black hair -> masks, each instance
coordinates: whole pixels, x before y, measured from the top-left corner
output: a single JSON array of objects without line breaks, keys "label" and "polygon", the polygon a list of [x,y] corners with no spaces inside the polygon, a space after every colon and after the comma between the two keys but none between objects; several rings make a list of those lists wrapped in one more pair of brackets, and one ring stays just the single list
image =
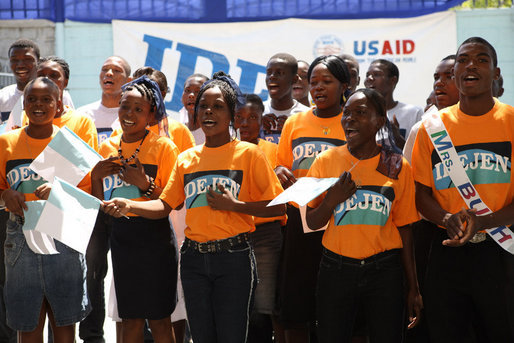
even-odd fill
[{"label": "black hair", "polygon": [[444,61],[450,60],[454,60],[456,59],[456,55],[452,54],[450,55],[449,55],[442,59],[441,62]]},{"label": "black hair", "polygon": [[64,73],[65,79],[69,80],[70,75],[70,71],[69,64],[63,59],[57,56],[49,56],[41,58],[40,58],[38,62],[38,68],[40,64],[50,61],[59,64]]},{"label": "black hair", "polygon": [[[127,77],[130,76],[131,73],[131,69],[130,65],[126,59],[122,57],[117,55],[114,55],[107,58],[106,61],[111,58],[116,58],[122,61],[123,68],[125,72]],[[105,61],[104,62],[105,64]]]},{"label": "black hair", "polygon": [[320,56],[315,59],[310,65],[308,72],[308,79],[310,83],[311,74],[314,68],[319,64],[325,65],[332,75],[342,83],[349,84],[350,80],[350,75],[348,67],[344,61],[339,57],[335,55],[330,55],[326,56]]},{"label": "black hair", "polygon": [[8,56],[9,58],[12,49],[19,48],[31,48],[35,54],[37,61],[40,57],[40,50],[38,46],[34,41],[26,39],[19,39],[10,45],[8,52]]},{"label": "black hair", "polygon": [[371,64],[380,64],[384,65],[388,77],[397,77],[397,80],[399,80],[399,70],[397,66],[392,62],[388,60],[384,59],[376,59],[378,60],[374,60]]},{"label": "black hair", "polygon": [[342,54],[338,56],[346,63],[348,63],[345,61],[351,61],[355,63],[358,71],[360,68],[358,60],[353,55],[347,54]]},{"label": "black hair", "polygon": [[351,93],[350,96],[351,96],[357,93],[362,93],[375,110],[377,115],[383,117],[387,117],[387,111],[385,98],[377,91],[373,89],[369,88],[360,88]]},{"label": "black hair", "polygon": [[458,52],[463,45],[466,44],[471,44],[473,43],[477,44],[481,44],[485,46],[490,50],[491,54],[491,59],[492,57],[494,67],[496,68],[498,63],[497,59],[497,55],[496,51],[492,45],[486,40],[480,37],[471,37],[467,39],[459,46],[457,50],[457,54],[458,56]]},{"label": "black hair", "polygon": [[187,77],[185,83],[184,81],[184,86],[187,81],[188,80],[194,78],[200,78],[204,79],[204,83],[205,82],[210,79],[206,75],[199,73],[195,73]]},{"label": "black hair", "polygon": [[236,109],[237,100],[237,96],[236,92],[228,82],[222,79],[222,77],[226,77],[231,78],[230,75],[226,74],[222,71],[217,71],[219,72],[214,73],[212,79],[205,83],[200,90],[196,98],[194,110],[194,122],[197,123],[198,110],[198,106],[203,93],[209,89],[215,87],[219,87],[225,102],[227,105],[230,113],[231,119],[231,123],[233,123]]},{"label": "black hair", "polygon": [[245,94],[244,95],[247,104],[250,103],[256,105],[261,112],[261,114],[265,111],[264,105],[262,100],[258,95],[254,94],[247,94],[249,93]]},{"label": "black hair", "polygon": [[133,73],[133,78],[135,79],[140,77],[144,75],[148,76],[151,79],[156,82],[160,89],[161,93],[167,93],[168,91],[168,86],[167,79],[165,75],[165,74],[160,71],[148,66],[143,67],[139,68]]},{"label": "black hair", "polygon": [[291,70],[293,77],[296,73],[297,75],[298,67],[298,62],[296,58],[290,54],[286,53],[277,53],[270,58],[268,62],[274,59],[281,59],[285,61],[287,65],[291,68]]},{"label": "black hair", "polygon": [[157,106],[156,105],[156,100],[153,92],[143,83],[138,83],[140,84],[134,84],[127,86],[124,90],[123,88],[122,96],[127,92],[134,90],[137,90],[150,104],[150,112],[155,112]]},{"label": "black hair", "polygon": [[[329,55],[327,56],[319,56],[310,64],[308,72],[308,79],[310,83],[310,81],[313,70],[319,63],[325,65],[332,75],[343,84],[349,85],[350,81],[350,74],[349,69],[346,63],[339,57],[335,55]],[[341,104],[344,104],[349,94],[348,90],[341,96]]]},{"label": "black hair", "polygon": [[59,99],[60,95],[60,90],[56,83],[50,79],[45,77],[38,77],[28,82],[24,89],[24,96],[26,99],[27,92],[32,88],[33,84],[37,82],[41,82],[48,86],[51,90],[56,92],[57,94],[57,99]]}]

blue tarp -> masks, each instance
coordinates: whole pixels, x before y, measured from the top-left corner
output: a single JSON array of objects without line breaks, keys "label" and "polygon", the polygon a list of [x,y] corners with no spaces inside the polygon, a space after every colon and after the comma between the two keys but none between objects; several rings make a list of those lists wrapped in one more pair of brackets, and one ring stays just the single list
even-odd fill
[{"label": "blue tarp", "polygon": [[418,16],[445,10],[460,4],[464,0],[0,0],[0,19],[46,19],[57,22],[62,22],[66,19],[85,22],[108,23],[115,19],[146,21],[179,22],[223,22],[272,20],[288,18],[327,19],[397,18]]}]

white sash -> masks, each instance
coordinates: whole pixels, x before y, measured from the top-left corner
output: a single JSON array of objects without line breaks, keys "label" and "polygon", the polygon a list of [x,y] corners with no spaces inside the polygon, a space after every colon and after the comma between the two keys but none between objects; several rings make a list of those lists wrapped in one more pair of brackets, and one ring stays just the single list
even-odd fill
[{"label": "white sash", "polygon": [[[436,113],[433,114],[424,121],[424,125],[435,149],[437,152],[445,168],[459,193],[467,205],[471,209],[476,209],[476,215],[480,216],[493,213],[482,200],[466,173],[455,148],[440,116]],[[494,241],[504,249],[514,255],[514,235],[508,227],[504,226],[484,230],[494,239]]]}]

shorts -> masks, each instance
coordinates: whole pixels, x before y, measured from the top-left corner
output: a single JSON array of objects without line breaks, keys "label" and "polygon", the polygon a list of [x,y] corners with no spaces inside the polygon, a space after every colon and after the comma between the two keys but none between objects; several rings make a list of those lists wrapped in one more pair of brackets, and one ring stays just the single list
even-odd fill
[{"label": "shorts", "polygon": [[22,229],[22,224],[18,221],[19,217],[11,214],[6,226],[6,239],[4,247],[5,255],[6,279],[4,293],[7,321],[8,326],[17,331],[33,331],[37,327],[43,299],[46,298],[53,313],[57,326],[67,326],[79,322],[87,316],[91,309],[87,295],[85,259],[83,255],[56,240],[55,247],[61,253],[53,255],[43,255],[34,253],[27,245]]}]

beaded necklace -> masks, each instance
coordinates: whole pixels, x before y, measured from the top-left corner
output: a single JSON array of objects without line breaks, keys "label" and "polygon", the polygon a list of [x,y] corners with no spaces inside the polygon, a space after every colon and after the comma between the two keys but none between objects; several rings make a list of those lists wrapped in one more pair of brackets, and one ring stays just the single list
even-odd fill
[{"label": "beaded necklace", "polygon": [[122,142],[122,136],[120,137],[120,141],[118,151],[118,155],[123,164],[127,164],[131,161],[136,158],[145,139],[148,134],[149,130],[145,130],[145,133],[139,145],[136,149],[134,153],[128,158],[123,158],[122,151],[122,146],[121,148]]}]

